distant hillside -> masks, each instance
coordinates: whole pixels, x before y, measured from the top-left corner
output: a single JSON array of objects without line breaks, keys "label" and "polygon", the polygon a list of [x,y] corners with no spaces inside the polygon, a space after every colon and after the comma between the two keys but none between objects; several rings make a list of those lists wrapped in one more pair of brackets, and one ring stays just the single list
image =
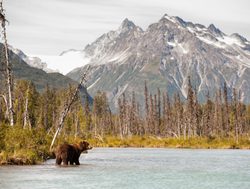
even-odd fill
[{"label": "distant hillside", "polygon": [[[28,80],[33,82],[37,88],[38,91],[41,91],[48,85],[55,88],[64,88],[69,86],[69,84],[74,85],[78,84],[77,83],[77,82],[59,73],[47,73],[44,71],[40,69],[33,67],[30,66],[25,62],[16,54],[11,50],[10,51],[10,61],[12,65],[14,76],[15,79],[19,79]],[[3,63],[2,65],[3,56],[2,51],[3,53],[3,46],[4,45],[0,44],[1,53],[0,54],[1,66],[1,70],[3,70]],[[3,72],[0,76],[1,87],[2,85],[3,87]]]},{"label": "distant hillside", "polygon": [[59,72],[59,71],[51,69],[52,68],[48,68],[47,63],[46,63],[39,58],[38,57],[30,56],[26,55],[22,50],[15,48],[9,45],[9,49],[20,58],[26,63],[30,66],[33,67],[40,69],[46,72],[46,73],[50,73]]}]

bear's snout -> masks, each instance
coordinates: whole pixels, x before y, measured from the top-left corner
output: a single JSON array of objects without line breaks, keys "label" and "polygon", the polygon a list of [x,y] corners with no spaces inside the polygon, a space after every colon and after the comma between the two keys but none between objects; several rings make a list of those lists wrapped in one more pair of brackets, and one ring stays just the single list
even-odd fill
[{"label": "bear's snout", "polygon": [[94,147],[90,146],[89,145],[88,150],[90,150]]}]

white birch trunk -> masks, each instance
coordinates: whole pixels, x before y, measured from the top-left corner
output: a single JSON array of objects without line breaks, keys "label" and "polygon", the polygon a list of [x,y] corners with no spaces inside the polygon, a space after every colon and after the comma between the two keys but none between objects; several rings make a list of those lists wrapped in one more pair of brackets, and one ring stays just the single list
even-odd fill
[{"label": "white birch trunk", "polygon": [[6,77],[8,97],[8,105],[9,117],[10,125],[13,126],[14,124],[14,119],[13,102],[13,94],[12,96],[13,90],[13,84],[12,73],[11,66],[9,61],[8,48],[7,40],[6,29],[5,25],[6,21],[4,12],[2,4],[2,2],[0,2],[0,19],[1,23],[4,42],[4,53],[5,57],[6,71]]}]

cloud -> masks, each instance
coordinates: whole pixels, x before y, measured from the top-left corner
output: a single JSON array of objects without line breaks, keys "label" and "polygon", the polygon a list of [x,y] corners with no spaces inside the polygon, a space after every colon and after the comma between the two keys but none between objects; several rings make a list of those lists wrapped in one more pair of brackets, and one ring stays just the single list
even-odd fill
[{"label": "cloud", "polygon": [[30,54],[56,55],[67,49],[73,48],[80,49],[87,44],[92,42],[102,34],[111,30],[118,28],[123,19],[127,17],[133,21],[144,29],[150,24],[157,21],[166,13],[170,15],[179,16],[186,20],[206,25],[213,23],[227,33],[232,33],[237,32],[250,39],[250,19],[250,12],[248,9],[250,6],[250,1],[246,0],[237,1],[233,0],[212,0],[208,1],[192,0],[143,0],[104,0],[44,0],[13,0],[9,1],[5,0],[5,4],[7,17],[10,22],[8,29],[8,35],[10,44],[21,49]]}]

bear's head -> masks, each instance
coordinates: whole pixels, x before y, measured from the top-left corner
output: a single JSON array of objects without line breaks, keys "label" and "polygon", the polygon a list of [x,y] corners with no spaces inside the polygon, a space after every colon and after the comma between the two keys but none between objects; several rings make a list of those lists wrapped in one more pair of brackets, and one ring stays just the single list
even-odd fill
[{"label": "bear's head", "polygon": [[86,153],[87,153],[87,150],[91,150],[92,148],[87,141],[83,141],[79,143],[78,147],[81,152]]}]

